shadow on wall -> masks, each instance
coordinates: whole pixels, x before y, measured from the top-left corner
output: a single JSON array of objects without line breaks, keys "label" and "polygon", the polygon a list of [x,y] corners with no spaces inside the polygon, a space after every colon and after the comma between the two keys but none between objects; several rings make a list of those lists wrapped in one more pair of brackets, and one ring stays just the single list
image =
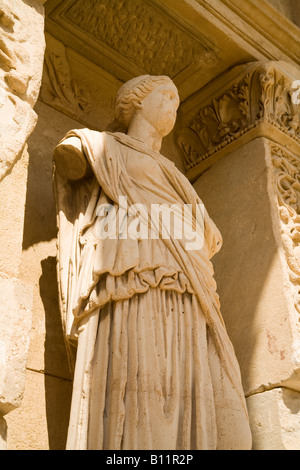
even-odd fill
[{"label": "shadow on wall", "polygon": [[[36,128],[28,141],[29,163],[23,239],[23,273],[27,280],[35,286],[33,321],[33,327],[31,340],[34,344],[37,351],[44,347],[44,374],[40,376],[44,378],[45,397],[39,397],[38,392],[36,398],[46,402],[45,414],[48,428],[44,431],[48,436],[49,450],[61,450],[65,448],[71,399],[72,385],[68,365],[67,355],[63,336],[58,299],[58,292],[56,268],[56,239],[57,235],[55,211],[52,184],[52,157],[54,148],[69,129],[81,127],[74,121],[38,101],[35,108],[39,118]],[[45,337],[40,337],[38,324],[45,324]],[[43,357],[34,362],[42,363]]]},{"label": "shadow on wall", "polygon": [[[30,156],[29,160],[27,189],[23,241],[23,251],[38,243],[50,241],[56,238],[56,223],[54,205],[54,200],[52,190],[52,160],[51,149],[45,152],[46,148],[36,148],[35,143],[37,128],[29,139],[28,151]],[[44,144],[41,141],[41,146]]]},{"label": "shadow on wall", "polygon": [[[66,374],[66,356],[60,315],[58,307],[58,296],[56,278],[56,257],[49,257],[41,261],[42,269],[42,275],[39,282],[40,294],[44,306],[46,331],[44,355],[45,367],[44,382],[45,380],[45,391],[46,413],[48,432],[49,446],[50,450],[65,450],[69,418],[72,389],[72,382],[64,377]],[[57,369],[62,366],[62,370]]]}]

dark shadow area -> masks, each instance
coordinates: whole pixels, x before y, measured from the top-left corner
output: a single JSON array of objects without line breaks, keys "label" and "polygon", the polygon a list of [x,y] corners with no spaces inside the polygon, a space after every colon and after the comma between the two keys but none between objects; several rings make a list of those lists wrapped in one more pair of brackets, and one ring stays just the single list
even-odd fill
[{"label": "dark shadow area", "polygon": [[298,415],[300,410],[300,406],[299,397],[298,399],[299,392],[292,391],[292,390],[282,388],[282,395],[283,401],[286,407],[290,411],[292,415]]},{"label": "dark shadow area", "polygon": [[45,375],[46,413],[48,429],[49,447],[50,450],[64,450],[65,448],[70,410],[71,397],[72,391],[72,381],[66,377],[68,373],[66,369],[67,362],[67,358],[58,304],[58,297],[56,277],[56,261],[55,257],[49,257],[42,261],[42,275],[39,282],[41,299],[42,299],[45,311],[46,334],[44,355],[45,363]]},{"label": "dark shadow area", "polygon": [[52,147],[45,147],[47,140],[42,138],[42,133],[39,128],[39,121],[36,128],[28,141],[28,151],[30,156],[29,160],[27,190],[25,209],[23,244],[23,251],[35,244],[44,241],[49,241],[56,237],[56,223],[52,185]]},{"label": "dark shadow area", "polygon": [[299,0],[290,0],[291,7],[292,11],[292,19],[295,24],[300,27],[300,4]]}]

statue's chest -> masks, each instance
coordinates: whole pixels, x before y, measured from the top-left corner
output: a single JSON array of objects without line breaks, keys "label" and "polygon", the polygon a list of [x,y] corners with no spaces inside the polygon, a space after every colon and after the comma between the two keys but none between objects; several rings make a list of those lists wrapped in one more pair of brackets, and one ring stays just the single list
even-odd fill
[{"label": "statue's chest", "polygon": [[126,163],[126,168],[129,175],[132,179],[139,180],[144,180],[149,178],[162,179],[163,175],[162,170],[159,164],[155,159],[148,155],[139,152],[134,150],[130,150],[127,154]]}]

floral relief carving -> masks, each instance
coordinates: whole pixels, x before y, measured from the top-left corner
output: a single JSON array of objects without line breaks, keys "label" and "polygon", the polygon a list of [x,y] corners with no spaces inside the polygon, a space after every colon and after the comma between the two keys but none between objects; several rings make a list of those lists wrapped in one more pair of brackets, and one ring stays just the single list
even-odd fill
[{"label": "floral relief carving", "polygon": [[252,129],[259,126],[263,123],[267,122],[278,128],[300,143],[299,105],[293,104],[291,97],[293,92],[291,79],[285,76],[271,63],[269,64],[260,64],[251,67],[244,77],[231,84],[229,88],[200,109],[192,118],[186,127],[178,131],[177,142],[181,149],[186,170],[191,168]]},{"label": "floral relief carving", "polygon": [[57,109],[71,115],[73,117],[78,117],[83,112],[88,112],[92,107],[90,94],[87,87],[74,78],[72,78],[69,66],[65,48],[64,46],[60,44],[61,47],[57,48],[52,48],[48,40],[45,56],[45,66],[46,78],[44,75],[41,97],[42,101],[53,106]]},{"label": "floral relief carving", "polygon": [[271,155],[273,167],[273,183],[275,191],[277,208],[279,212],[281,232],[281,237],[288,267],[289,277],[293,287],[294,293],[294,304],[299,314],[300,312],[300,161],[299,157],[289,152],[274,144],[270,144]]}]

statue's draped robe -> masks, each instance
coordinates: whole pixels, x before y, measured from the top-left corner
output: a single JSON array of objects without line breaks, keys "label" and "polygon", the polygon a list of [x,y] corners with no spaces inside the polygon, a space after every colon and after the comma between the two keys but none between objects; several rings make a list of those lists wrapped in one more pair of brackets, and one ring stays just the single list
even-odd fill
[{"label": "statue's draped robe", "polygon": [[132,239],[128,238],[99,238],[100,205],[112,204],[121,220],[125,213],[119,206],[120,198],[127,197],[127,205],[143,204],[151,214],[151,204],[183,205],[188,203],[193,209],[190,215],[190,223],[200,231],[195,210],[201,201],[189,182],[168,159],[146,148],[142,143],[123,134],[102,133],[85,129],[69,132],[65,138],[76,136],[81,139],[83,150],[93,174],[77,181],[69,181],[56,171],[54,179],[57,206],[58,228],[58,273],[63,324],[71,355],[73,344],[77,346],[72,402],[67,449],[192,449],[243,448],[248,445],[249,427],[239,368],[220,313],[220,307],[210,259],[220,248],[222,243],[220,233],[205,211],[204,216],[204,244],[200,250],[187,250],[185,238]]}]

